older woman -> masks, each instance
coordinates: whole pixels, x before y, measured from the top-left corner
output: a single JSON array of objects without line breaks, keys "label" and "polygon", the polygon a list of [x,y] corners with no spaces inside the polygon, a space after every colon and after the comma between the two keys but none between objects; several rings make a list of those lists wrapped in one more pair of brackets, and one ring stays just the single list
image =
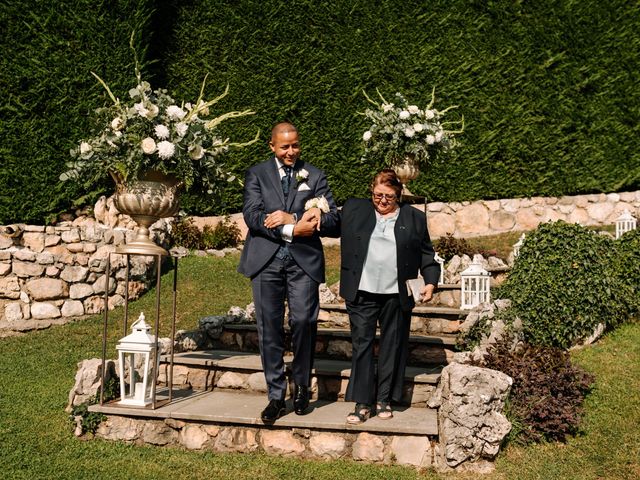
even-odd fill
[{"label": "older woman", "polygon": [[[393,417],[391,402],[400,402],[408,353],[408,343],[411,311],[415,304],[413,298],[407,291],[406,280],[417,277],[419,270],[425,281],[421,301],[430,300],[439,278],[439,265],[435,262],[424,214],[409,205],[399,203],[402,186],[393,170],[384,169],[375,176],[371,185],[371,199],[351,199],[346,202],[342,211],[340,295],[345,299],[351,325],[352,347],[352,362],[351,373],[345,400],[356,402],[355,411],[347,417],[347,423],[354,424],[361,423],[374,414],[383,420]],[[374,343],[378,321],[380,326],[380,339],[377,374],[374,367]]]}]

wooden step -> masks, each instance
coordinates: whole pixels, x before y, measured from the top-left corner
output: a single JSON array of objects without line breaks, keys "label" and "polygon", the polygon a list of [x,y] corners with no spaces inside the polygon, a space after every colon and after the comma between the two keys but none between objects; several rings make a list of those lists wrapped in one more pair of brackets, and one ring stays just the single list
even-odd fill
[{"label": "wooden step", "polygon": [[[259,354],[224,350],[199,351],[179,353],[174,356],[173,382],[177,387],[198,390],[235,390],[266,393],[266,386]],[[350,361],[318,358],[314,363],[311,392],[314,399],[343,401],[351,371],[350,370]],[[403,392],[403,404],[419,407],[424,407],[434,392],[443,366],[420,367],[408,366],[405,372],[405,380]],[[163,355],[161,359],[159,382],[163,385],[167,386],[169,355]],[[290,375],[291,355],[286,355],[285,360],[288,375]]]}]

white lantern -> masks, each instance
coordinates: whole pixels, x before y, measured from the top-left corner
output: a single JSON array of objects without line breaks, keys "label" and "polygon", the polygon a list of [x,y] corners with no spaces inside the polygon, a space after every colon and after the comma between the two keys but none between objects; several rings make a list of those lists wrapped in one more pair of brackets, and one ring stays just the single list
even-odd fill
[{"label": "white lantern", "polygon": [[633,216],[629,211],[625,209],[623,213],[616,220],[616,239],[620,238],[623,234],[636,228],[636,220]]},{"label": "white lantern", "polygon": [[[142,312],[139,318],[132,326],[132,333],[125,337],[120,339],[116,347],[119,353],[119,368],[121,399],[119,403],[125,405],[139,406],[143,407],[153,403],[155,391],[153,387],[158,366],[158,359],[155,336],[150,334],[151,327],[145,321],[145,317]],[[128,378],[125,374],[128,361]]]},{"label": "white lantern", "polygon": [[445,261],[443,258],[439,256],[437,252],[435,252],[434,259],[439,265],[440,267],[440,276],[438,282],[439,285],[444,284],[444,265]]},{"label": "white lantern", "polygon": [[524,243],[525,238],[525,234],[523,233],[520,237],[518,241],[513,245],[513,255],[514,259],[518,257],[520,249]]},{"label": "white lantern", "polygon": [[460,274],[462,283],[461,300],[461,309],[470,309],[482,303],[486,303],[490,302],[490,273],[483,268],[479,263],[474,262]]}]

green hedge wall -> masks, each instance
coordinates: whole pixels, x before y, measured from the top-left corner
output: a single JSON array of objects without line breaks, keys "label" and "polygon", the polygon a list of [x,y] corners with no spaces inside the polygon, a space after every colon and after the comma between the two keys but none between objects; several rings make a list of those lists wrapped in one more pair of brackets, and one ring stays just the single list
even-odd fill
[{"label": "green hedge wall", "polygon": [[72,183],[60,184],[58,178],[69,158],[69,149],[89,133],[88,116],[99,106],[104,104],[106,96],[102,88],[89,72],[93,71],[108,81],[117,95],[124,96],[134,83],[133,57],[128,45],[131,33],[137,27],[139,34],[136,43],[142,55],[146,47],[141,41],[151,11],[144,1],[126,0],[101,1],[89,0],[71,0],[63,2],[35,0],[0,2],[0,49],[0,162],[0,224],[15,222],[43,222],[49,216],[69,207],[72,201],[90,192],[97,193],[96,188]]},{"label": "green hedge wall", "polygon": [[[380,166],[361,164],[361,136],[368,126],[359,114],[367,105],[362,89],[373,95],[377,86],[387,97],[400,90],[415,104],[426,105],[435,85],[438,106],[459,105],[467,123],[460,148],[441,164],[432,166],[411,187],[414,192],[445,201],[640,189],[640,95],[634,81],[640,68],[640,10],[632,1],[580,2],[569,0],[530,2],[471,0],[389,1],[372,2],[293,0],[173,0],[49,1],[28,0],[0,4],[1,45],[0,68],[0,224],[15,221],[35,222],[70,206],[71,201],[96,190],[80,185],[58,185],[70,147],[89,132],[86,116],[106,100],[101,88],[89,73],[92,69],[111,84],[118,95],[125,95],[132,82],[132,57],[127,45],[130,31],[143,23],[137,46],[159,61],[147,67],[153,86],[166,86],[175,98],[195,99],[205,72],[209,74],[208,97],[221,93],[228,81],[232,89],[219,110],[253,108],[257,116],[227,122],[227,132],[235,139],[251,139],[258,127],[263,131],[261,144],[229,154],[228,165],[239,174],[268,155],[267,135],[272,124],[285,118],[299,125],[305,157],[325,169],[339,203],[351,195],[363,195],[372,173]],[[240,210],[241,186],[231,185],[223,199],[212,199],[193,193],[185,197],[183,207],[191,214],[218,213]]]},{"label": "green hedge wall", "polygon": [[[442,164],[431,167],[411,188],[433,200],[453,201],[540,195],[558,195],[640,188],[640,95],[634,81],[640,68],[640,11],[635,4],[619,0],[607,2],[544,1],[535,2],[447,0],[415,1],[383,0],[376,2],[293,0],[198,0],[172,4],[173,34],[163,60],[169,86],[184,95],[195,96],[203,73],[210,72],[210,92],[217,92],[229,81],[232,90],[223,108],[253,108],[259,112],[254,121],[234,124],[233,134],[250,139],[256,124],[264,131],[262,144],[229,157],[238,172],[266,157],[269,125],[286,118],[300,126],[305,157],[326,170],[338,201],[365,193],[368,180],[378,166],[360,164],[361,136],[368,126],[357,113],[367,107],[362,88],[374,95],[376,86],[388,97],[399,90],[415,103],[428,104],[432,87],[436,86],[437,106],[459,105],[467,123],[462,147]],[[231,188],[227,196],[232,211],[240,207],[240,188]]]}]

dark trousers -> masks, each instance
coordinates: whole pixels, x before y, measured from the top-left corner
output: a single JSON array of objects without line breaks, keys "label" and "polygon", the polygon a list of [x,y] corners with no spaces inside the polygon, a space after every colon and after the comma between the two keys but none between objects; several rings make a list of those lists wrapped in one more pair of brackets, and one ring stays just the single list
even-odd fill
[{"label": "dark trousers", "polygon": [[294,382],[298,385],[309,386],[314,357],[319,306],[319,285],[304,272],[291,257],[280,259],[274,257],[268,265],[252,279],[252,287],[255,306],[261,358],[270,400],[284,400],[287,386],[283,356],[285,351],[284,312],[284,303],[286,298],[289,306],[289,325],[291,329],[293,353],[294,357],[291,367]]},{"label": "dark trousers", "polygon": [[[375,401],[400,402],[402,398],[402,390],[407,359],[411,312],[401,310],[398,294],[375,294],[359,291],[353,302],[346,301],[346,305],[350,320],[352,343],[352,362],[351,373],[345,399],[359,403],[371,404]],[[380,336],[377,375],[374,369],[374,344],[378,320],[380,325]]]}]

